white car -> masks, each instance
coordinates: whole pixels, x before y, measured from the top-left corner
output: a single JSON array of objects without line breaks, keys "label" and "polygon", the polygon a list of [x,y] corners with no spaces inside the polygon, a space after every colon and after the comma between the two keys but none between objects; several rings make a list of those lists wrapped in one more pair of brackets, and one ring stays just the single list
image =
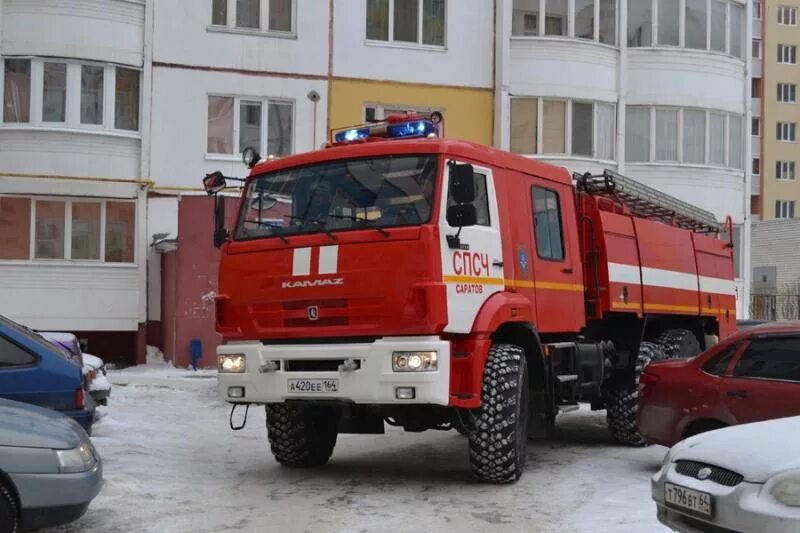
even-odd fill
[{"label": "white car", "polygon": [[657,505],[659,521],[677,531],[691,533],[711,531],[730,532],[795,533],[800,532],[800,417],[785,418],[736,426],[694,436],[675,445],[667,455],[661,468],[652,479],[652,495]]}]

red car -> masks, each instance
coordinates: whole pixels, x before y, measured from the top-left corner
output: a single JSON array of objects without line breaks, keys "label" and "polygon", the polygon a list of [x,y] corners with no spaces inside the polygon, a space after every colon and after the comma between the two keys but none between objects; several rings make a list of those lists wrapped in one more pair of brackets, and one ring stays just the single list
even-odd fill
[{"label": "red car", "polygon": [[783,417],[800,415],[800,321],[766,324],[739,331],[695,358],[650,363],[640,377],[640,401],[638,413],[638,430],[647,441],[670,447],[678,442],[695,434],[727,426]]}]

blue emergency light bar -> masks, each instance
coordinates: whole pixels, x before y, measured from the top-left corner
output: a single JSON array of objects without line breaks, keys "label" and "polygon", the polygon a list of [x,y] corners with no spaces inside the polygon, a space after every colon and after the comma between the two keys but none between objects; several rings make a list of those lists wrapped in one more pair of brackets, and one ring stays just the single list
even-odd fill
[{"label": "blue emergency light bar", "polygon": [[366,140],[370,138],[385,138],[390,139],[411,138],[415,138],[419,137],[426,138],[432,135],[437,136],[436,127],[432,121],[425,119],[416,119],[408,121],[391,123],[383,122],[367,126],[361,126],[337,132],[334,136],[334,143],[342,143]]}]

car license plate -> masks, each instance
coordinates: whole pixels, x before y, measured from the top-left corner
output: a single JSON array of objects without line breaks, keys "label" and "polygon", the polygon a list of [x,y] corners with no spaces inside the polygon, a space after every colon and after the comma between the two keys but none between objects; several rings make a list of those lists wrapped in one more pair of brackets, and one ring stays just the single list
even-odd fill
[{"label": "car license plate", "polygon": [[709,517],[712,516],[712,496],[707,493],[671,484],[672,483],[665,483],[665,500],[667,504],[680,509],[686,510]]},{"label": "car license plate", "polygon": [[337,393],[339,390],[339,383],[338,379],[288,379],[288,393],[307,393],[314,394]]}]

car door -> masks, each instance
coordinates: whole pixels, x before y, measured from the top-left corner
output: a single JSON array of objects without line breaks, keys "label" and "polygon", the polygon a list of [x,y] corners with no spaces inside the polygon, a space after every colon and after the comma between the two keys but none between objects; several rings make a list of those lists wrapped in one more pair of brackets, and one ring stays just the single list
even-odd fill
[{"label": "car door", "polygon": [[738,423],[745,423],[783,417],[800,415],[800,336],[776,336],[754,337],[734,361],[732,367],[721,383],[721,398]]}]

